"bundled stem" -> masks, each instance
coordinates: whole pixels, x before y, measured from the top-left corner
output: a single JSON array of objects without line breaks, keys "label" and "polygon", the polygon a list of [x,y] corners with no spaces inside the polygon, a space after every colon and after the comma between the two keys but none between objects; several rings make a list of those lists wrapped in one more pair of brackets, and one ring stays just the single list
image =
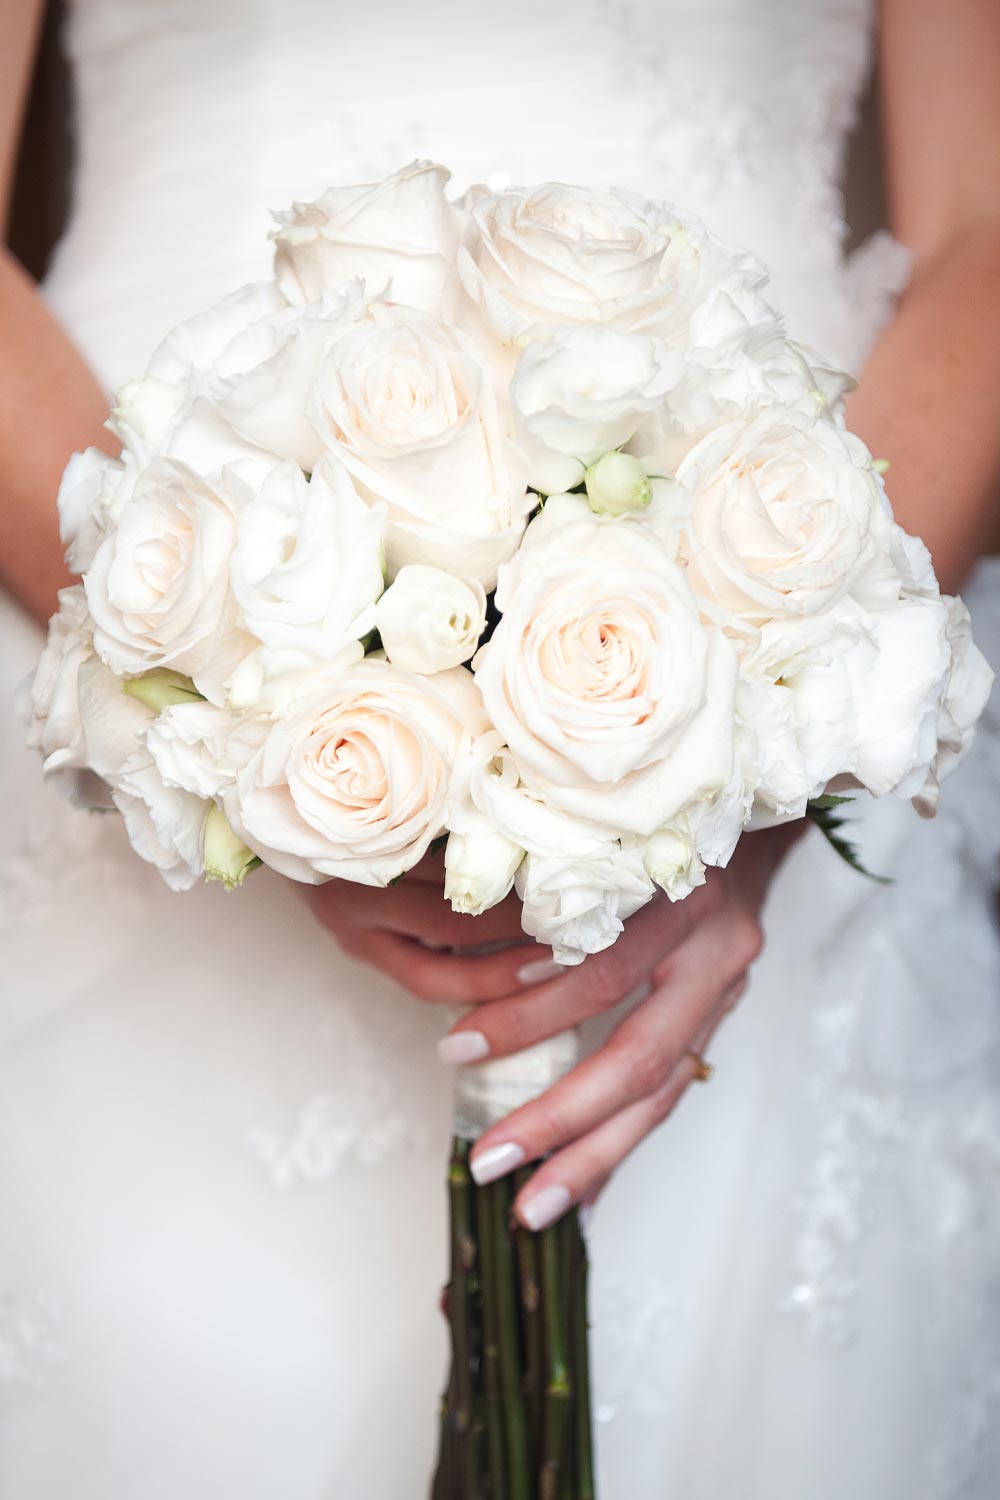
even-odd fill
[{"label": "bundled stem", "polygon": [[445,1302],[452,1343],[452,1369],[442,1405],[440,1455],[431,1500],[595,1500],[591,1432],[586,1300],[587,1258],[575,1213],[537,1236],[516,1225],[512,1213],[513,1198],[531,1171],[479,1188],[472,1181],[468,1163],[470,1142],[456,1139],[449,1172],[451,1223],[451,1274]]}]

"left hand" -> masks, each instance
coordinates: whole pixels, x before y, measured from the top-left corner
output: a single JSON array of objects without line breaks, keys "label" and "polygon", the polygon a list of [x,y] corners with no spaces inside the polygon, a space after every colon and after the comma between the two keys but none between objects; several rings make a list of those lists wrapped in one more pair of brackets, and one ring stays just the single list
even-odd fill
[{"label": "left hand", "polygon": [[610,1009],[646,982],[649,994],[620,1022],[602,1047],[549,1090],[484,1133],[471,1153],[472,1172],[479,1182],[492,1180],[523,1164],[546,1159],[516,1198],[516,1216],[530,1229],[541,1229],[576,1204],[592,1204],[616,1167],[671,1111],[699,1070],[688,1050],[701,1051],[744,990],[748,970],[764,941],[759,916],[771,878],[802,825],[797,824],[745,836],[726,870],[710,869],[705,885],[675,906],[659,896],[632,917],[618,943],[563,975],[514,995],[482,1003],[465,1015],[441,1045],[444,1060],[459,1060],[462,1042],[449,1049],[450,1037],[461,1037],[468,1049],[470,1032],[478,1034],[489,1058],[514,1053]]}]

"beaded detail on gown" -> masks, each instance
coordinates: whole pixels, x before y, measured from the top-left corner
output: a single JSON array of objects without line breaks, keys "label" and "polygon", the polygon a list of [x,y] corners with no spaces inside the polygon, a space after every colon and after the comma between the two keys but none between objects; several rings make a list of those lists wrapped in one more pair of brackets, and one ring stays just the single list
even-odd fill
[{"label": "beaded detail on gown", "polygon": [[[7,815],[0,830],[0,1491],[7,1500],[347,1500],[418,1500],[426,1491],[445,1348],[435,1297],[445,1264],[443,1171],[450,1089],[432,1048],[447,1021],[336,952],[290,886],[261,871],[239,895],[170,893],[129,851],[120,826],[64,807],[9,729],[0,739],[0,776]],[[874,889],[809,837],[794,852],[771,894],[768,945],[747,997],[712,1050],[719,1076],[632,1158],[599,1205],[593,1224],[597,1423],[603,1499],[987,1500],[1000,1479],[1000,1279],[996,1267],[1000,1173],[1000,957],[993,900],[1000,835],[1000,709],[996,704],[969,763],[946,788],[938,821],[922,825],[903,804],[873,807],[864,820],[866,859],[899,879]],[[322,0],[75,0],[66,37],[75,80],[78,148],[73,213],[45,290],[109,390],[141,368],[166,327],[267,268],[267,209],[385,173],[418,154],[448,161],[460,187],[484,178],[613,182],[680,203],[764,258],[793,335],[856,370],[906,274],[906,253],[883,235],[846,260],[839,175],[871,44],[869,0],[434,0],[372,0],[356,9]],[[1,606],[0,690],[7,705],[38,649],[37,632]],[[998,567],[988,564],[969,593],[983,649],[1000,661]]]}]

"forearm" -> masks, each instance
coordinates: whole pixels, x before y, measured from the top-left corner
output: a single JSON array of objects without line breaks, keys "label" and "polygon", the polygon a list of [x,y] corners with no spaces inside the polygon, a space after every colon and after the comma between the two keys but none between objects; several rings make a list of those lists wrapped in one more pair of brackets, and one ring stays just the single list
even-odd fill
[{"label": "forearm", "polygon": [[0,491],[4,521],[0,534],[0,583],[41,622],[54,610],[56,591],[70,580],[62,560],[55,501],[61,472],[73,451],[95,444],[115,452],[114,440],[103,427],[108,407],[107,399],[89,368],[46,306],[33,282],[6,251],[0,257]]},{"label": "forearm", "polygon": [[1000,229],[987,228],[966,232],[925,263],[919,261],[896,315],[877,344],[848,403],[848,422],[878,457],[889,460],[888,491],[899,523],[927,541],[943,590],[957,591],[975,559],[996,546],[1000,527],[1000,253]]}]

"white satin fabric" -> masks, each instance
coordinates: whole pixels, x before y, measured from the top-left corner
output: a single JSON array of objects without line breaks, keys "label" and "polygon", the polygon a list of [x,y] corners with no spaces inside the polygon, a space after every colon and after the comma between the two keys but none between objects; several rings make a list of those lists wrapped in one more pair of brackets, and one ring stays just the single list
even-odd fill
[{"label": "white satin fabric", "polygon": [[[129,852],[118,824],[72,812],[48,792],[8,720],[0,751],[5,816],[0,825],[0,1495],[15,1500],[418,1500],[425,1493],[445,1351],[435,1292],[445,1267],[443,1174],[451,1087],[432,1050],[446,1020],[337,954],[290,886],[261,872],[235,897],[211,889],[175,897]],[[1000,836],[1000,711],[929,826],[901,804],[874,808],[863,835],[869,864],[898,876],[891,888],[863,882],[812,837],[793,853],[769,901],[769,945],[747,997],[712,1049],[718,1073],[623,1170],[598,1207],[593,1226],[598,1441],[604,1500],[985,1500],[1000,1487],[1000,1276],[997,1257],[1000,1172],[1000,961],[993,896]],[[267,209],[429,154],[452,162],[459,184],[489,176],[616,182],[682,203],[771,262],[775,295],[796,335],[856,369],[906,268],[902,251],[883,238],[845,263],[839,172],[870,45],[868,0],[430,0],[370,0],[358,7],[321,0],[77,0],[67,36],[77,87],[78,157],[73,215],[46,290],[109,389],[139,369],[165,327],[267,267]],[[6,703],[39,648],[36,632],[5,609],[0,684]],[[971,589],[983,648],[1000,657],[996,567]]]}]

